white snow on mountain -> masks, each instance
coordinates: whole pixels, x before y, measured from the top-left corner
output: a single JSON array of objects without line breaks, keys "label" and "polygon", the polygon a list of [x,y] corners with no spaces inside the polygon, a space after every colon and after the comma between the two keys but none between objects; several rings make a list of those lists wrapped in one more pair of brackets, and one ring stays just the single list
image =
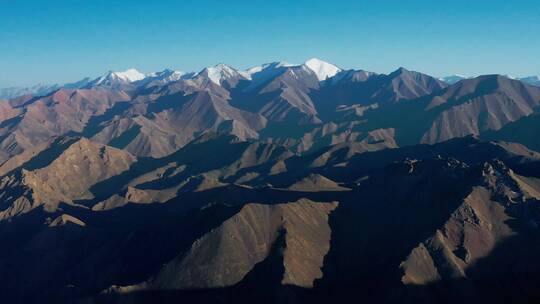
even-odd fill
[{"label": "white snow on mountain", "polygon": [[153,80],[162,80],[166,82],[171,82],[180,80],[186,73],[180,71],[174,70],[166,69],[162,71],[150,73],[146,75],[146,78],[149,78]]},{"label": "white snow on mountain", "polygon": [[130,83],[144,79],[146,76],[142,73],[133,68],[127,70],[122,72],[118,72],[110,71],[104,75],[98,78],[91,83],[93,85],[109,85],[118,82]]},{"label": "white snow on mountain", "polygon": [[158,72],[154,72],[147,74],[145,78],[134,83],[138,86],[155,85],[165,85],[169,83],[178,81],[190,75],[183,72],[169,69],[167,69]]},{"label": "white snow on mountain", "polygon": [[339,72],[341,71],[341,69],[334,65],[316,58],[312,58],[305,62],[304,65],[305,66],[314,72],[319,80],[320,81],[322,81],[335,75]]},{"label": "white snow on mountain", "polygon": [[289,63],[287,62],[281,61],[277,62],[268,63],[250,68],[244,72],[246,74],[247,78],[251,80],[250,85],[243,90],[248,91],[258,87],[262,84],[284,72],[287,68],[297,66],[299,65]]},{"label": "white snow on mountain", "polygon": [[281,62],[276,62],[268,63],[258,66],[253,67],[246,70],[245,73],[251,78],[253,74],[256,74],[266,70],[267,71],[271,69],[276,69],[297,66],[296,64],[292,64],[284,61],[279,61]]},{"label": "white snow on mountain", "polygon": [[202,75],[206,75],[210,80],[216,84],[221,85],[221,82],[227,79],[233,78],[239,76],[243,76],[241,77],[247,78],[247,74],[242,73],[231,67],[225,64],[221,63],[212,67],[207,67],[200,72],[195,76]]},{"label": "white snow on mountain", "polygon": [[142,73],[133,68],[131,69],[129,69],[123,72],[115,72],[114,74],[119,78],[129,82],[133,82],[144,79],[146,76]]}]

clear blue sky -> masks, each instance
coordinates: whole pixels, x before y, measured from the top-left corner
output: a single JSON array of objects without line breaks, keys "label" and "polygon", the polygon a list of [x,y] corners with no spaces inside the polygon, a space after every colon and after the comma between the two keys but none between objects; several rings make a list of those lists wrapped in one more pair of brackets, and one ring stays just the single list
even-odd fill
[{"label": "clear blue sky", "polygon": [[124,70],[133,66],[145,73],[168,67],[188,71],[223,62],[242,69],[260,63],[278,60],[300,63],[311,57],[317,57],[345,68],[359,68],[380,72],[388,72],[400,66],[438,76],[456,73],[472,75],[491,73],[500,73],[520,76],[540,73],[540,0],[457,0],[453,1],[433,0],[370,0],[329,1],[307,0],[194,1],[52,0],[0,0],[0,86],[74,81],[86,76],[97,76],[109,70]]}]

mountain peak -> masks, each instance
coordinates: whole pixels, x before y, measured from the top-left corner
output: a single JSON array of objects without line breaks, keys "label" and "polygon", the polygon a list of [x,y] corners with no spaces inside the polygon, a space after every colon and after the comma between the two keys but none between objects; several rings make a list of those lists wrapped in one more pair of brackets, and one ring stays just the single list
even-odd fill
[{"label": "mountain peak", "polygon": [[405,73],[410,72],[410,71],[403,67],[400,67],[397,69],[393,72],[392,71],[391,76],[392,74],[397,75]]},{"label": "mountain peak", "polygon": [[132,82],[144,79],[145,75],[134,68],[131,68],[127,70],[122,72],[112,72],[112,74],[121,79],[128,82]]},{"label": "mountain peak", "polygon": [[326,79],[335,75],[339,72],[341,71],[341,69],[334,65],[330,63],[321,60],[317,58],[312,58],[308,60],[304,63],[304,64],[307,68],[314,72],[319,80],[319,81],[326,80]]},{"label": "mountain peak", "polygon": [[210,80],[216,84],[220,85],[222,81],[227,79],[237,77],[237,76],[246,77],[240,73],[235,69],[223,63],[216,64],[217,65],[203,69],[199,74],[205,74]]},{"label": "mountain peak", "polygon": [[306,65],[311,64],[331,64],[329,63],[324,61],[318,58],[314,57],[309,59],[305,62]]},{"label": "mountain peak", "polygon": [[120,72],[110,71],[93,81],[90,85],[111,85],[118,84],[118,82],[123,83],[130,83],[144,79],[146,77],[144,74],[133,68],[128,69],[128,70]]}]

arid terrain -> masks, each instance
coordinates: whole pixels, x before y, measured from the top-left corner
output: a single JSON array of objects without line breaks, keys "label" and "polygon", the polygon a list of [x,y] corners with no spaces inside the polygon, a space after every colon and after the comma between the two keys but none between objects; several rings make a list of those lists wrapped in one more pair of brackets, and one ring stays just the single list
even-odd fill
[{"label": "arid terrain", "polygon": [[134,70],[108,73],[71,84],[17,91],[0,102],[0,303],[519,303],[540,302],[540,86],[499,75],[486,75],[449,82],[402,68],[388,74],[343,69],[315,58],[299,65],[274,62],[243,71],[221,64],[188,74],[170,70],[144,75]]}]

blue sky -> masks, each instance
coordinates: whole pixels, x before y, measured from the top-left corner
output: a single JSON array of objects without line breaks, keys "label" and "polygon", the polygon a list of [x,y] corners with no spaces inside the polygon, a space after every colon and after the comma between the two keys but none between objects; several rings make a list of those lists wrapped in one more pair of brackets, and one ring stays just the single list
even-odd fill
[{"label": "blue sky", "polygon": [[0,87],[15,85],[28,85],[40,82],[49,83],[74,81],[86,76],[97,76],[109,70],[124,70],[133,66],[143,72],[172,68],[187,71],[197,71],[203,67],[223,62],[239,68],[246,68],[260,63],[279,60],[300,63],[311,57],[317,57],[345,68],[357,68],[386,73],[400,66],[438,76],[456,73],[471,75],[491,73],[511,74],[518,76],[540,74],[540,0],[505,1],[499,0],[454,1],[432,0],[322,1],[314,0],[262,1],[258,0],[198,1],[48,0],[0,0]]}]

